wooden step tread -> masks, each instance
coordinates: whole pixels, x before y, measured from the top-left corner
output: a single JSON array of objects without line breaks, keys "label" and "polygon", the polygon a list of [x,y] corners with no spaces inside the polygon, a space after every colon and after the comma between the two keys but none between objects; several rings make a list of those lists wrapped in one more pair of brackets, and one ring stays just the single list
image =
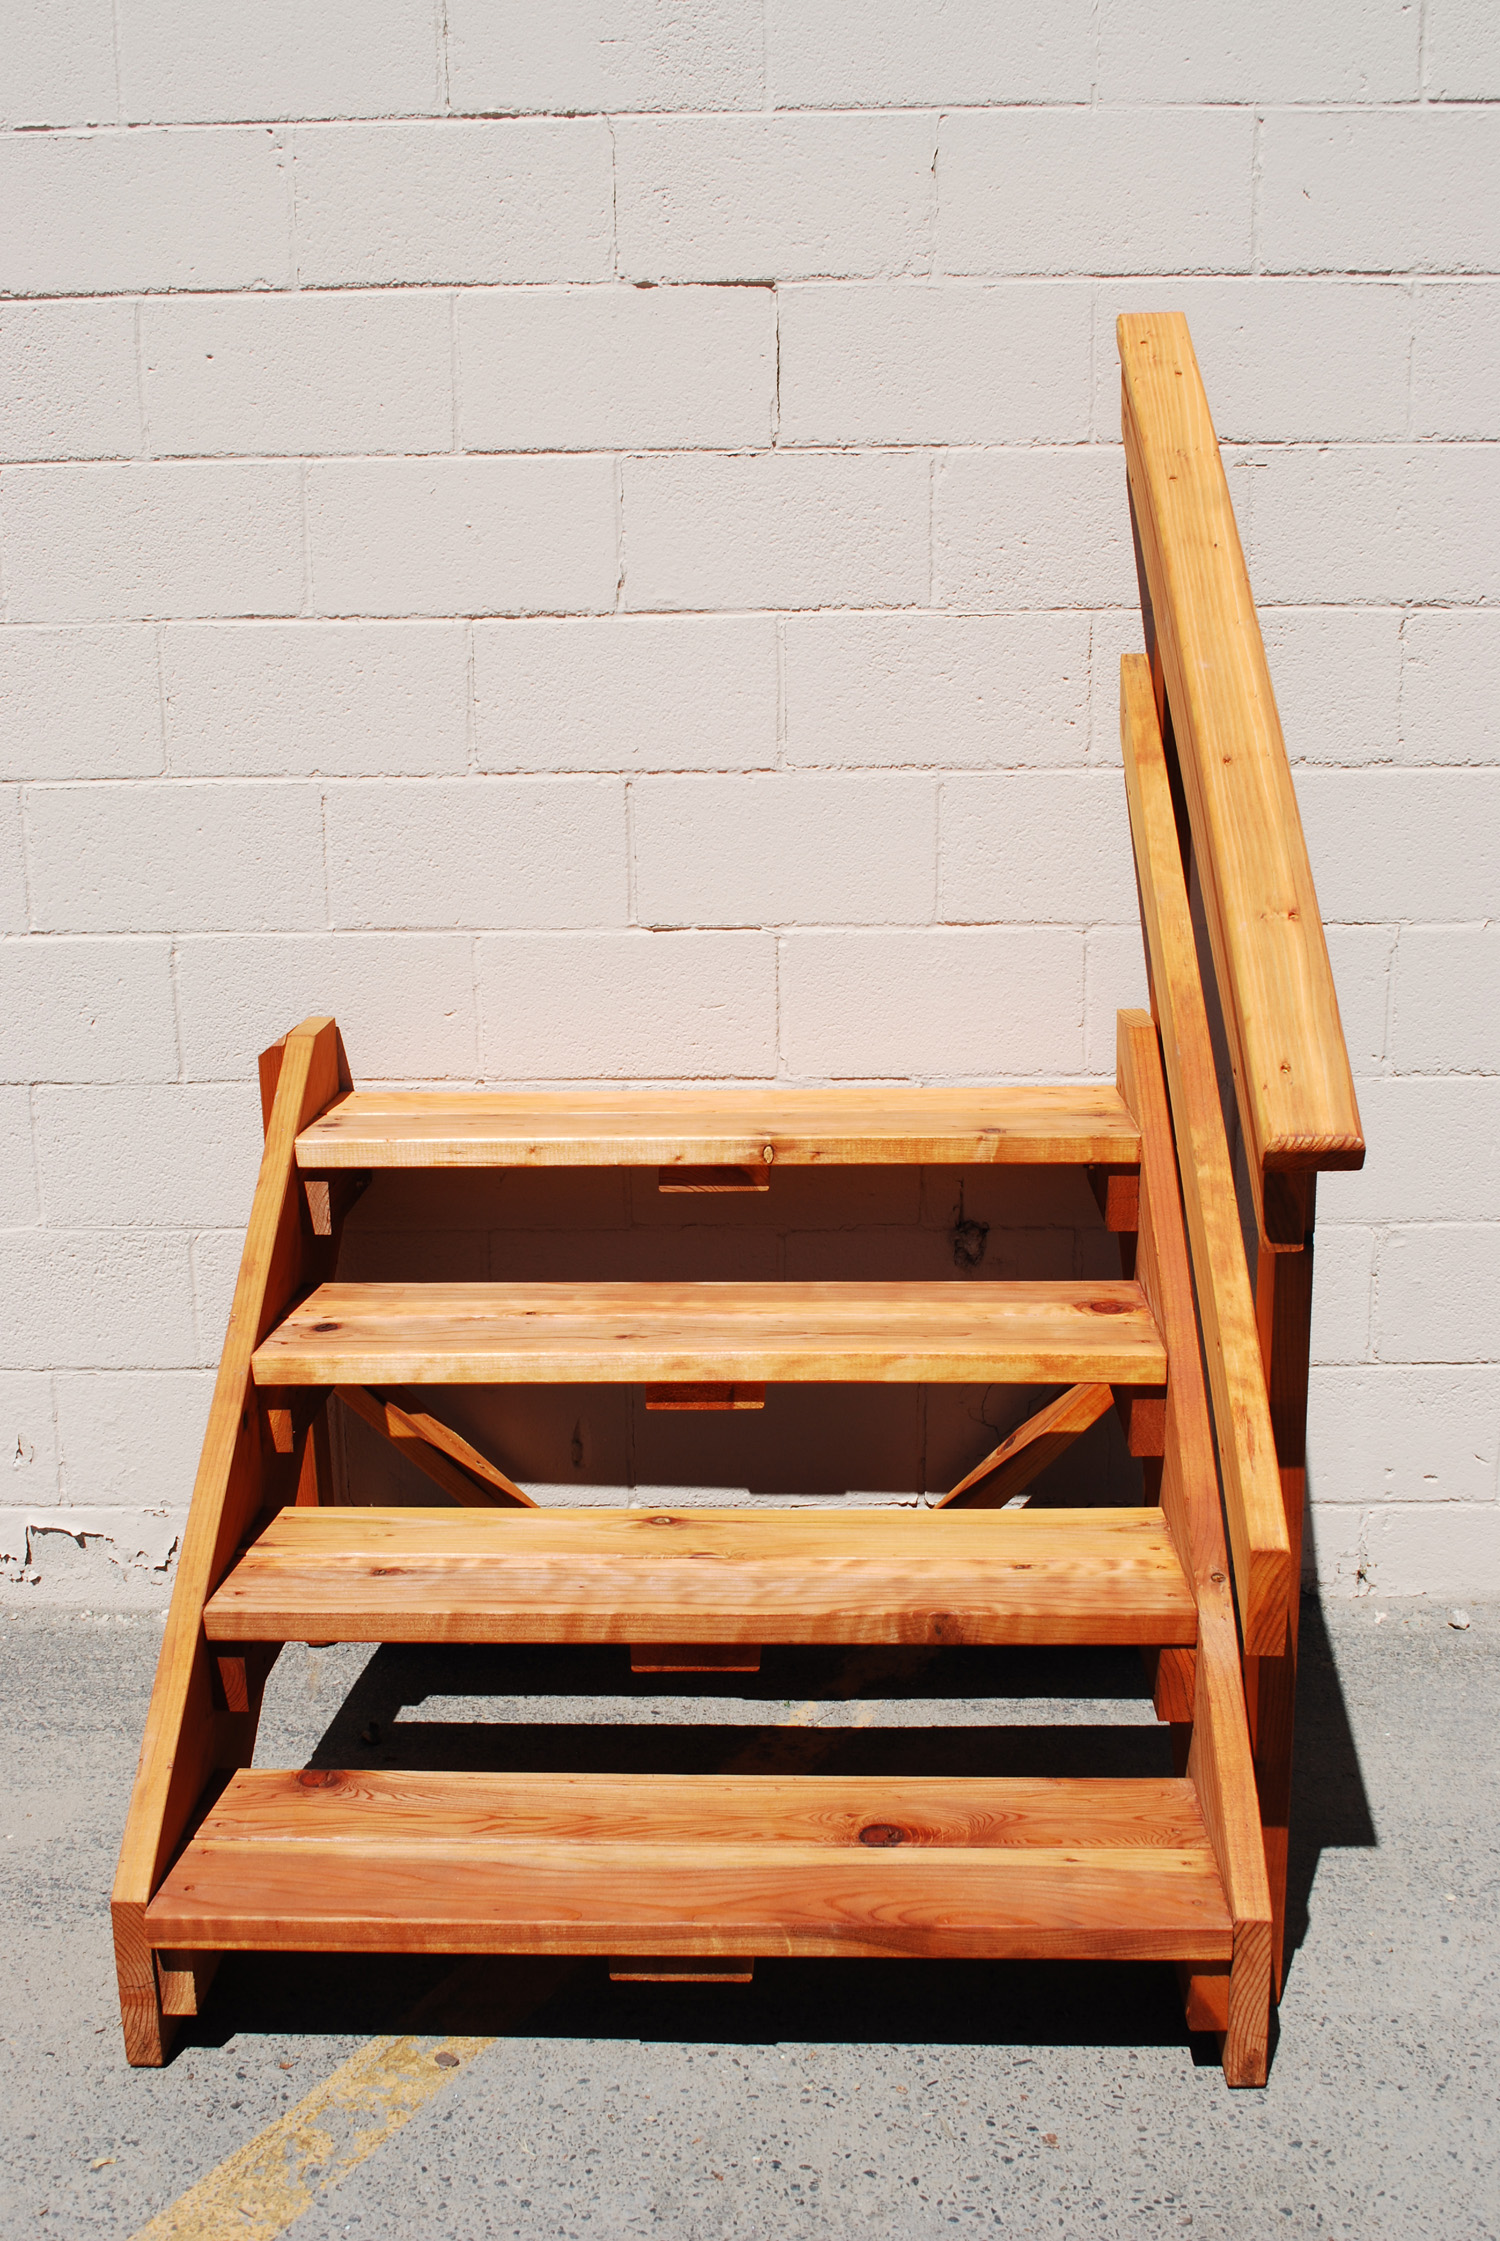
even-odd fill
[{"label": "wooden step tread", "polygon": [[581,1382],[830,1381],[1160,1385],[1166,1376],[1165,1347],[1142,1290],[1131,1282],[993,1282],[327,1284],[319,1287],[256,1349],[254,1381],[265,1386]]},{"label": "wooden step tread", "polygon": [[1112,1084],[1059,1087],[752,1089],[559,1093],[356,1091],[341,1097],[297,1136],[296,1158],[303,1169],[595,1165],[717,1166],[755,1164],[1138,1164],[1141,1149],[1136,1123]]},{"label": "wooden step tread", "polygon": [[429,1773],[236,1771],[146,1910],[146,1935],[154,1948],[824,1956],[1093,1957],[1219,1961],[1230,1955],[1232,1925],[1194,1792],[1188,1781]]},{"label": "wooden step tread", "polygon": [[210,1641],[866,1643],[1068,1643],[1187,1644],[1196,1640],[1196,1608],[1158,1509],[982,1511],[628,1510],[581,1511],[287,1508],[242,1556],[204,1611]]}]

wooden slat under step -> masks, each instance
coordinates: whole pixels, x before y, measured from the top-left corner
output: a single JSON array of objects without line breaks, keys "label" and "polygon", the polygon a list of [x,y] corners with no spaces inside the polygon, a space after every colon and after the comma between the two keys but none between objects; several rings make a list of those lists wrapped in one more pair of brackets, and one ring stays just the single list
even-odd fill
[{"label": "wooden slat under step", "polygon": [[1231,1953],[1232,1926],[1193,1791],[1187,1781],[329,1772],[237,1771],[149,1903],[145,1934],[157,1949],[342,1950],[636,1955],[1088,1957],[1221,1961]]},{"label": "wooden slat under step", "polygon": [[240,1559],[205,1609],[205,1629],[211,1642],[316,1641],[727,1643],[1060,1643],[1189,1644],[1196,1640],[1196,1609],[1158,1509],[988,1511],[626,1510],[453,1511],[337,1508],[284,1509]]},{"label": "wooden slat under step", "polygon": [[1140,1287],[1131,1282],[995,1282],[328,1284],[317,1289],[256,1349],[254,1381],[266,1386],[451,1383],[842,1381],[1157,1385],[1166,1378],[1164,1345]]},{"label": "wooden slat under step", "polygon": [[1067,1087],[775,1089],[545,1094],[359,1091],[343,1096],[297,1137],[297,1161],[303,1169],[609,1165],[712,1167],[842,1164],[1137,1164],[1140,1156],[1137,1126],[1113,1085]]}]

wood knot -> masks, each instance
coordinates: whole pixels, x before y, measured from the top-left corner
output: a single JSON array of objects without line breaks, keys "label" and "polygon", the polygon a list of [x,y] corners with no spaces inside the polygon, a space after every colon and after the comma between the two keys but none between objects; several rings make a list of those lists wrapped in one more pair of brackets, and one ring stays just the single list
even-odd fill
[{"label": "wood knot", "polygon": [[324,1334],[336,1332],[341,1326],[335,1321],[320,1321],[312,1326],[314,1333]]},{"label": "wood knot", "polygon": [[342,1772],[334,1770],[310,1769],[297,1774],[298,1785],[308,1790],[331,1789],[340,1787],[344,1779]]},{"label": "wood knot", "polygon": [[859,1842],[863,1845],[874,1848],[889,1848],[901,1845],[907,1840],[907,1832],[898,1825],[886,1823],[870,1823],[859,1831]]},{"label": "wood knot", "polygon": [[1086,1302],[1088,1310],[1097,1314],[1116,1315],[1128,1312],[1128,1303],[1109,1299],[1096,1299]]}]

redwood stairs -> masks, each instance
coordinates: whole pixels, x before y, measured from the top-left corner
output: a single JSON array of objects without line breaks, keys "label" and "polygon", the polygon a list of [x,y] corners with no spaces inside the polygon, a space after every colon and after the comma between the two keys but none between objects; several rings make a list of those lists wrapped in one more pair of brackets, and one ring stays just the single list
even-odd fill
[{"label": "redwood stairs", "polygon": [[[112,1910],[129,2059],[158,2064],[226,1951],[597,1954],[619,1973],[739,1978],[758,1956],[1132,1959],[1177,1963],[1191,2026],[1218,2032],[1230,2083],[1263,2082],[1280,1958],[1314,1169],[1354,1162],[1361,1148],[1294,806],[1263,848],[1230,848],[1214,790],[1240,782],[1219,737],[1184,601],[1220,602],[1224,643],[1260,645],[1232,525],[1184,326],[1146,317],[1121,323],[1150,658],[1125,662],[1121,734],[1154,1010],[1119,1015],[1115,1086],[705,1090],[546,1094],[356,1092],[333,1020],[309,1019],[261,1059],[266,1143],[122,1851]],[[1145,1652],[1177,1772],[1170,1780],[273,1770],[252,1767],[261,1691],[283,1643],[619,1643],[639,1672],[747,1671],[771,1645],[1128,1644]],[[772,1190],[781,1167],[1069,1165],[1087,1172],[1122,1261],[1109,1282],[341,1283],[339,1235],[358,1192],[388,1169],[653,1168],[665,1191]],[[1055,1386],[1058,1394],[927,1509],[547,1509],[429,1405],[423,1388],[563,1382],[642,1385],[649,1408],[756,1409],[770,1384],[830,1382]],[[1182,841],[1189,824],[1235,1067],[1261,1249],[1252,1295],[1188,902]],[[1045,1468],[1113,1407],[1142,1473],[1138,1507],[1028,1507]],[[351,1410],[417,1467],[429,1507],[370,1507],[330,1472],[329,1406]],[[1163,568],[1163,543],[1209,555],[1204,583]],[[1241,729],[1276,784],[1281,739]],[[1252,928],[1281,948],[1260,987]],[[1198,494],[1201,523],[1180,520],[1179,469]],[[1304,896],[1278,917],[1269,893]]]}]

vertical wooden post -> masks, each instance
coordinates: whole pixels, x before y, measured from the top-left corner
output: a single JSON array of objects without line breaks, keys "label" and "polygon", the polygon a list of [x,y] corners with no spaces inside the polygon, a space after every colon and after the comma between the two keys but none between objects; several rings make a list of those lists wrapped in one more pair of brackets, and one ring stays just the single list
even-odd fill
[{"label": "vertical wooden post", "polygon": [[[1260,1250],[1256,1278],[1256,1308],[1295,1582],[1300,1581],[1306,1488],[1306,1438],[1314,1252],[1315,1176],[1305,1177],[1308,1226],[1301,1252]],[[1286,1644],[1281,1655],[1245,1658],[1246,1692],[1273,1908],[1273,1954],[1278,1998],[1284,1974],[1286,1898],[1300,1594],[1290,1598]]]}]

